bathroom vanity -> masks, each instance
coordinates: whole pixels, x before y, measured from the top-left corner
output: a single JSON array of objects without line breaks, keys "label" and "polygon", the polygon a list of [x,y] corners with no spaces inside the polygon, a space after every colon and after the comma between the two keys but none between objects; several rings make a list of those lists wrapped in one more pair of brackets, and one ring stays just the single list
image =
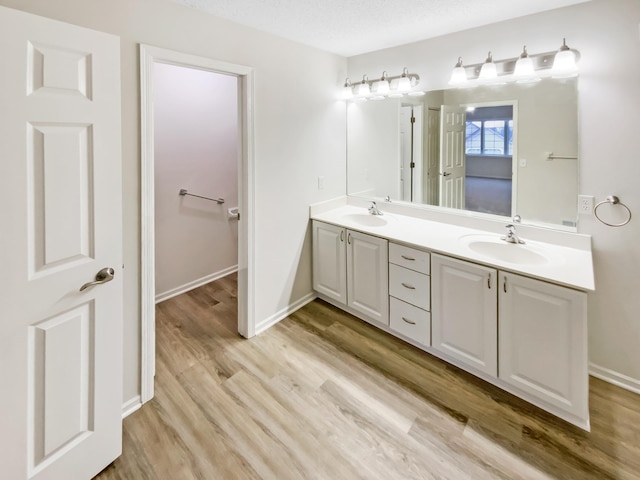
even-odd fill
[{"label": "bathroom vanity", "polygon": [[423,350],[465,370],[585,430],[589,430],[587,332],[587,292],[594,289],[590,238],[581,234],[555,244],[530,240],[524,235],[525,244],[512,244],[500,239],[502,234],[395,213],[372,215],[360,206],[345,205],[325,210],[312,210],[313,252],[313,287],[320,298]]}]

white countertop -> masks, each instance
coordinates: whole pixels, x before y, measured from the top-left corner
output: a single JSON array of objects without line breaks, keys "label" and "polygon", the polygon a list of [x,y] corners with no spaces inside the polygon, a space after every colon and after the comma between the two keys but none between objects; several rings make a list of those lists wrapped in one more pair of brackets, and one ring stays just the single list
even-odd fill
[{"label": "white countertop", "polygon": [[[485,235],[492,238],[499,238],[499,234],[393,213],[385,212],[378,222],[386,224],[372,226],[364,225],[349,215],[369,215],[367,209],[351,205],[345,205],[321,213],[311,214],[312,219],[359,231],[387,239],[391,241],[495,267],[503,270],[521,274],[578,289],[591,291],[595,289],[593,269],[592,253],[590,248],[574,248],[536,241],[531,241],[524,237],[526,243],[525,247],[535,251],[543,252],[549,261],[543,264],[513,263],[496,259],[473,251],[460,238],[469,235]],[[512,248],[520,248],[516,244]]]}]

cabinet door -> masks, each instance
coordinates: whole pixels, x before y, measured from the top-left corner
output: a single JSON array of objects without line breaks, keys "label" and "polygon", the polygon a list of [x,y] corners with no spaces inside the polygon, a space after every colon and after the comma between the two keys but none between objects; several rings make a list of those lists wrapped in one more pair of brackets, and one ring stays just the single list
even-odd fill
[{"label": "cabinet door", "polygon": [[313,237],[313,287],[315,291],[346,305],[347,301],[346,274],[346,232],[343,228],[320,222],[312,221]]},{"label": "cabinet door", "polygon": [[432,254],[431,262],[432,272],[432,347],[448,356],[487,374],[497,377],[497,270],[475,264],[438,255]]},{"label": "cabinet door", "polygon": [[388,257],[387,240],[353,231],[347,229],[347,275],[348,305],[370,319],[388,326],[389,313],[388,300]]},{"label": "cabinet door", "polygon": [[500,272],[500,331],[499,338],[500,378],[507,383],[546,402],[583,419],[588,418],[588,395],[586,293],[513,274]]}]

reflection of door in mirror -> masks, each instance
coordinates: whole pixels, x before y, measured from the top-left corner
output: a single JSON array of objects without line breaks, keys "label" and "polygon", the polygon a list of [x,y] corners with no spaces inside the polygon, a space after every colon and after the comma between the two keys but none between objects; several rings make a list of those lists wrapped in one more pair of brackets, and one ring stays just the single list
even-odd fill
[{"label": "reflection of door in mirror", "polygon": [[465,179],[465,187],[466,197],[465,208],[472,211],[507,216],[512,216],[512,189],[513,159],[515,155],[513,142],[514,134],[514,124],[513,105],[494,105],[490,106],[477,106],[467,108],[465,135],[465,158],[466,162]]},{"label": "reflection of door in mirror", "polygon": [[427,107],[427,118],[426,133],[427,141],[425,147],[426,178],[423,183],[427,191],[422,195],[428,205],[439,205],[440,161],[440,108]]},{"label": "reflection of door in mirror", "polygon": [[399,188],[401,200],[422,203],[423,181],[422,139],[423,107],[420,105],[402,105],[400,109],[400,182]]},{"label": "reflection of door in mirror", "polygon": [[441,150],[440,187],[440,206],[451,208],[465,209],[465,142],[466,108],[443,105],[441,111],[441,120],[442,128],[440,146]]}]

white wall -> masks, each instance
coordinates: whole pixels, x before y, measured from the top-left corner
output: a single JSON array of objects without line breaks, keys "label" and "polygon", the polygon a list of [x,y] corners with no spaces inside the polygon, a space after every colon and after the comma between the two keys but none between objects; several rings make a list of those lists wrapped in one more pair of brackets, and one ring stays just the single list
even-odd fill
[{"label": "white wall", "polygon": [[[287,306],[311,294],[311,253],[308,226],[308,205],[345,194],[345,104],[336,100],[339,85],[346,76],[345,59],[201,13],[166,0],[0,0],[2,5],[121,36],[124,239],[125,272],[124,327],[125,355],[124,399],[128,401],[140,393],[139,363],[140,359],[140,172],[140,116],[138,44],[142,43],[252,67],[255,71],[255,269],[255,316],[258,322],[268,321],[283,312]],[[318,191],[317,176],[325,176],[324,190]]]},{"label": "white wall", "polygon": [[[155,266],[156,298],[162,299],[202,281],[220,276],[238,266],[238,221],[228,219],[227,208],[238,206],[238,80],[235,76],[172,65],[155,63],[153,74],[155,198]],[[177,194],[183,187],[193,194],[224,199],[224,204]]]},{"label": "white wall", "polygon": [[399,72],[404,66],[420,74],[427,90],[445,88],[457,58],[462,56],[466,64],[481,63],[490,49],[495,59],[514,58],[525,44],[531,53],[551,51],[558,48],[564,36],[570,46],[581,51],[579,88],[580,174],[580,192],[603,200],[607,195],[616,194],[637,215],[630,224],[621,228],[606,227],[591,217],[581,217],[578,232],[593,235],[594,263],[597,290],[589,296],[589,314],[590,358],[593,370],[640,391],[640,298],[638,291],[640,264],[640,164],[637,145],[637,129],[640,122],[640,70],[639,41],[640,3],[636,0],[594,0],[587,3],[517,19],[382,51],[350,58],[348,64],[350,78],[357,78],[364,74],[376,76],[380,71]]}]

